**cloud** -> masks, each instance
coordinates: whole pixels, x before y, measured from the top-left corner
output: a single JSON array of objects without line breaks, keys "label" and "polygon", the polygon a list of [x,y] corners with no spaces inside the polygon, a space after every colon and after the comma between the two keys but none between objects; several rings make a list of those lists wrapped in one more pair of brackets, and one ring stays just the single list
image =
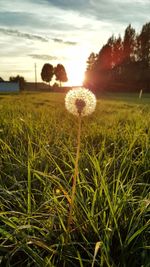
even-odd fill
[{"label": "cloud", "polygon": [[86,3],[85,0],[75,0],[77,1],[72,0],[68,1],[69,0],[46,0],[46,2],[50,3],[48,4],[52,4],[52,5],[60,8],[66,10],[66,9],[71,10],[82,10],[86,8],[90,5],[90,1],[88,0],[86,0]]},{"label": "cloud", "polygon": [[29,56],[35,59],[46,60],[57,60],[58,58],[59,57],[53,56],[52,56],[44,54],[29,54]]},{"label": "cloud", "polygon": [[45,0],[50,6],[54,6],[62,10],[66,10],[80,14],[83,17],[94,19],[100,21],[105,21],[128,24],[133,22],[134,23],[140,24],[144,22],[149,20],[150,1],[148,0],[134,0],[130,1],[128,0],[124,1],[120,0],[78,0],[75,1],[73,0],[67,1],[69,0]]},{"label": "cloud", "polygon": [[94,30],[94,25],[96,28],[96,24],[104,22],[114,25],[114,33],[118,25],[122,25],[126,26],[130,23],[134,26],[140,26],[145,23],[149,21],[150,0],[128,0],[124,1],[120,0],[62,0],[37,0],[36,2],[33,0],[26,0],[25,3],[21,1],[17,0],[13,0],[13,6],[10,0],[1,0],[0,4],[2,8],[0,14],[0,25],[7,27],[12,26],[19,28],[23,28],[26,33],[26,29],[39,29],[43,32],[50,34],[56,32],[71,33],[71,31],[75,33],[84,30],[84,32],[90,30]]},{"label": "cloud", "polygon": [[51,39],[55,42],[64,44],[69,45],[77,45],[77,42],[69,41],[65,41],[61,39],[57,38],[55,38]]},{"label": "cloud", "polygon": [[[43,21],[41,18],[40,20],[38,15],[37,17],[36,14],[32,12],[32,9],[24,11],[24,9],[23,9],[19,11],[13,11],[13,5],[10,10],[2,11],[0,9],[0,25],[3,26],[12,27],[26,28],[26,29],[31,27],[32,24],[32,27],[37,28],[37,27],[43,29],[41,28],[46,27],[46,21]],[[0,4],[1,6],[1,2]]]},{"label": "cloud", "polygon": [[23,38],[31,40],[34,40],[44,42],[48,42],[48,39],[45,38],[41,36],[27,33],[23,33],[17,30],[13,30],[5,28],[0,28],[0,33],[11,36]]},{"label": "cloud", "polygon": [[[41,4],[41,6],[39,5],[37,9],[35,6],[35,8],[31,6],[31,9],[29,9],[29,13],[25,8],[27,8],[25,5],[24,9],[18,11],[13,11],[13,6],[11,10],[12,11],[1,11],[0,9],[0,27],[14,27],[25,31],[29,30],[29,29],[33,31],[33,29],[37,30],[37,29],[43,32],[54,32],[58,30],[60,32],[61,30],[64,31],[68,32],[70,30],[75,30],[79,28],[80,24],[79,20],[78,19],[78,23],[72,23],[72,14],[71,17],[68,10],[65,11],[61,9],[57,8],[52,5],[47,5]],[[73,20],[77,18],[75,13],[74,16]]]},{"label": "cloud", "polygon": [[[31,40],[39,41],[43,42],[47,42],[50,41],[46,38],[39,35],[37,35],[21,32],[17,30],[13,30],[6,28],[0,28],[0,33],[4,34],[5,35],[16,37],[23,38]],[[50,40],[53,40],[55,42],[67,45],[77,45],[77,42],[71,41],[64,41],[63,39],[57,38],[53,38]]]}]

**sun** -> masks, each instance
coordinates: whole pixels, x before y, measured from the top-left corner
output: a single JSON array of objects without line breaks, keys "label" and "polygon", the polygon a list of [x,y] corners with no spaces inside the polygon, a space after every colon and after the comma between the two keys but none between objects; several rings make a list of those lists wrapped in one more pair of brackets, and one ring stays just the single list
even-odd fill
[{"label": "sun", "polygon": [[65,84],[68,86],[82,86],[84,80],[85,66],[84,62],[70,62],[66,65],[66,69],[68,78],[68,82]]},{"label": "sun", "polygon": [[66,72],[67,72],[68,81],[66,84],[66,86],[81,86],[83,85],[84,77],[86,69],[86,62],[89,54],[89,50],[87,46],[85,45],[79,45],[76,47],[71,47],[66,49],[66,58],[68,58],[68,59],[65,63]]}]

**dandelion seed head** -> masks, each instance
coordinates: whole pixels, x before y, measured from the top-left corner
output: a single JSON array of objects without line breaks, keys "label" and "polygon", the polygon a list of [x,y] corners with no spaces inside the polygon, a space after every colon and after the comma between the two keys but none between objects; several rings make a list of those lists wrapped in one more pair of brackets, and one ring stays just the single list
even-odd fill
[{"label": "dandelion seed head", "polygon": [[75,104],[77,108],[79,114],[81,114],[83,110],[86,105],[85,101],[81,99],[76,99]]},{"label": "dandelion seed head", "polygon": [[90,114],[94,112],[96,105],[96,98],[94,94],[89,90],[82,87],[78,88],[74,88],[67,92],[65,99],[65,105],[67,110],[74,115],[79,116],[79,115],[84,116],[90,115]]}]

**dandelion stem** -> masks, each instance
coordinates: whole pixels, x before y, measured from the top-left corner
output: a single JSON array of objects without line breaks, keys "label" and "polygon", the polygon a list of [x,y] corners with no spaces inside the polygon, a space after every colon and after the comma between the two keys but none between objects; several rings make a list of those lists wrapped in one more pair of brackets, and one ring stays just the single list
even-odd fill
[{"label": "dandelion stem", "polygon": [[30,160],[31,154],[31,142],[29,136],[28,137],[28,164],[27,169],[28,167],[27,172],[28,170],[27,183],[27,190],[28,194],[27,199],[27,208],[28,220],[28,224],[30,224],[31,210],[31,164]]},{"label": "dandelion stem", "polygon": [[28,160],[28,195],[27,208],[28,218],[29,216],[28,220],[28,224],[30,224],[31,209],[31,177],[30,164]]},{"label": "dandelion stem", "polygon": [[72,216],[74,205],[75,194],[76,190],[76,186],[78,171],[78,164],[80,151],[80,147],[81,133],[81,115],[79,115],[78,118],[78,126],[77,143],[77,149],[76,153],[75,166],[74,175],[72,179],[73,179],[72,188],[71,201],[69,213],[68,219],[67,234],[69,233],[71,224],[72,222]]}]

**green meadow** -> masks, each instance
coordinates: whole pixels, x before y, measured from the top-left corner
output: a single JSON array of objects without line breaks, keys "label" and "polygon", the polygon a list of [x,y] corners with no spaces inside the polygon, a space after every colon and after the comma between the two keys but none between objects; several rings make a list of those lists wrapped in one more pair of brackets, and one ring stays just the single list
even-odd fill
[{"label": "green meadow", "polygon": [[81,147],[74,207],[72,216],[73,218],[70,230],[67,234],[67,223],[72,186],[72,178],[74,171],[77,140],[77,131],[78,127],[77,118],[67,112],[64,103],[65,94],[53,93],[21,93],[12,95],[0,95],[0,266],[17,267],[37,267],[115,267],[150,267],[150,192],[149,188],[150,174],[150,95],[143,95],[140,100],[136,94],[127,95],[119,94],[103,95],[98,97],[96,109],[93,114],[82,119]]}]

